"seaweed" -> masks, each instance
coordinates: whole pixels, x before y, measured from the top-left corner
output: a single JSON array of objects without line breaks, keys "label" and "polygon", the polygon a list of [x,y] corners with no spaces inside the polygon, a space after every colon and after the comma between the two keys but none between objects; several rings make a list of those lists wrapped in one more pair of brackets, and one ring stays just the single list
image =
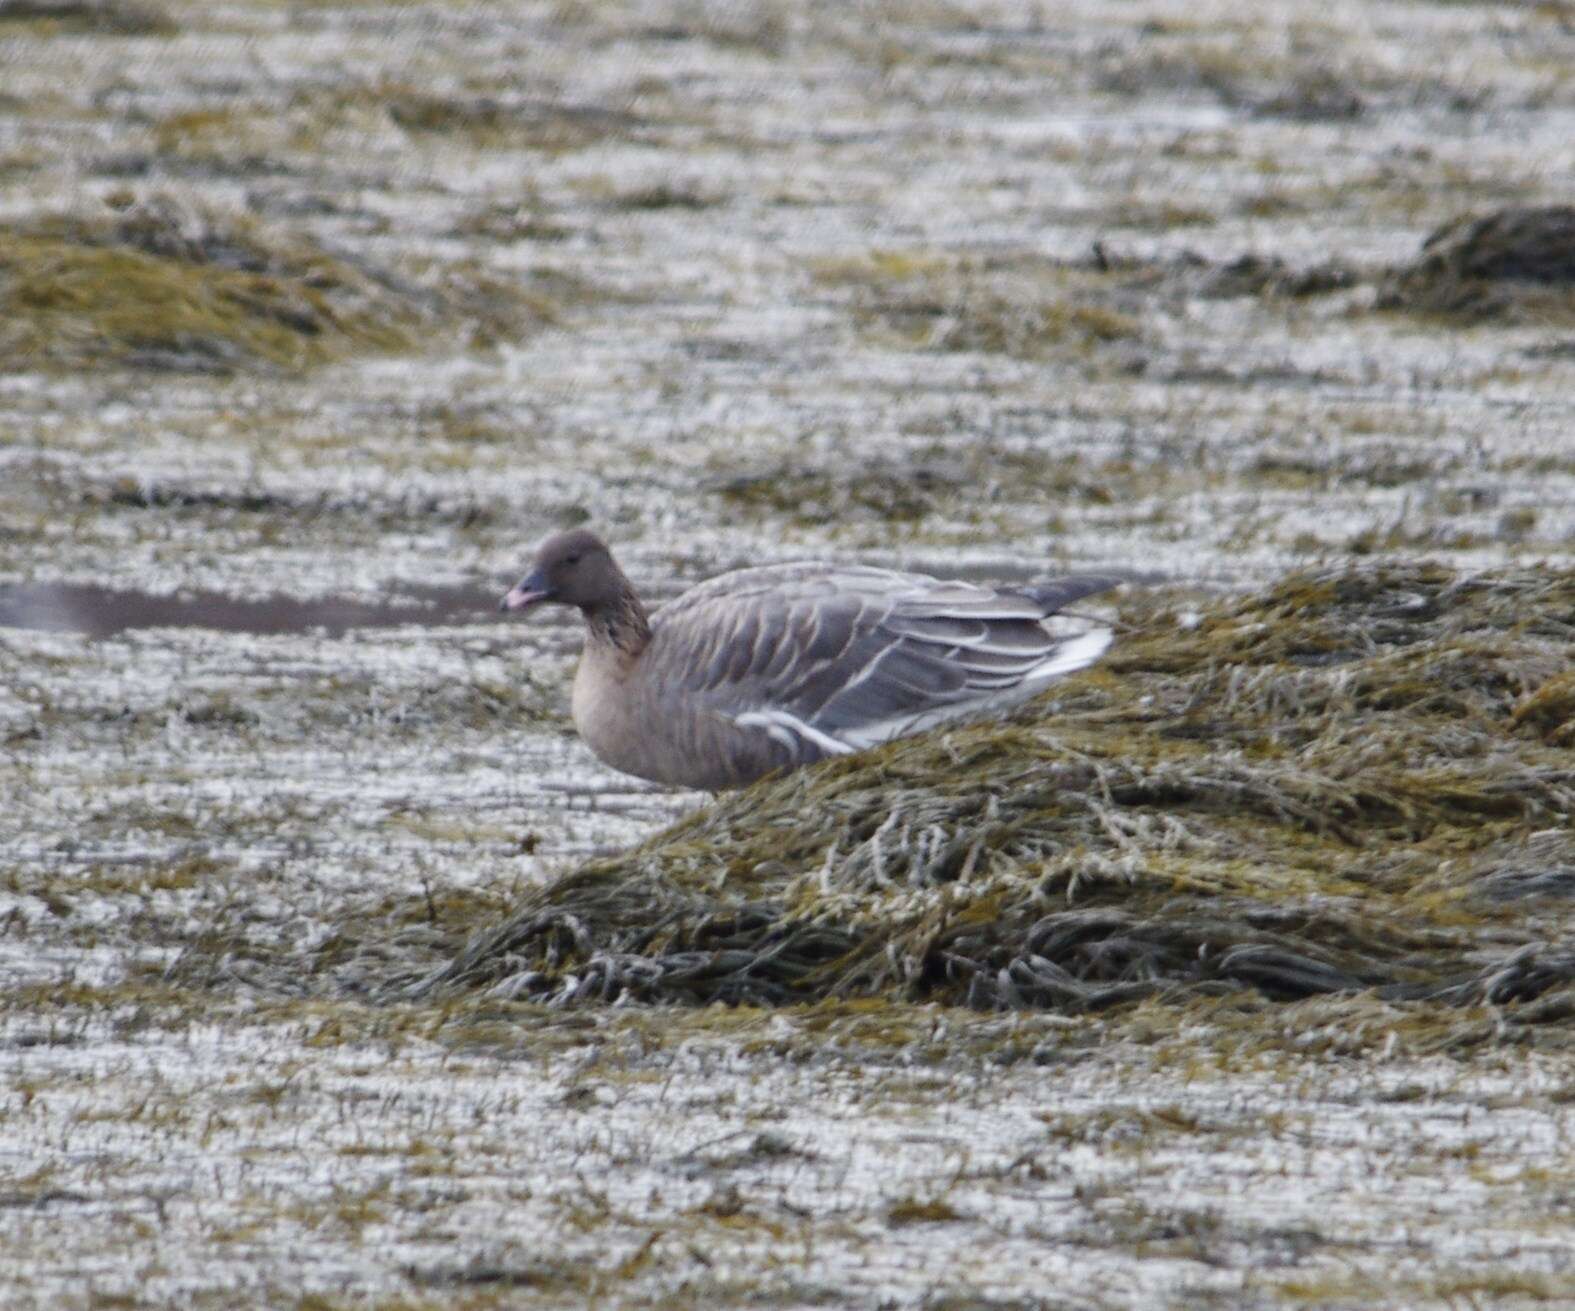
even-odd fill
[{"label": "seaweed", "polygon": [[1087,1012],[1154,999],[1174,1002],[1251,993],[1276,1002],[1363,991],[1387,1005],[1499,1006],[1547,1001],[1541,1019],[1562,1019],[1571,1007],[1550,1000],[1575,984],[1567,892],[1575,864],[1575,763],[1557,741],[1569,724],[1567,655],[1575,635],[1575,570],[1459,574],[1427,563],[1389,564],[1292,576],[1260,595],[1220,603],[1185,629],[1159,600],[1134,599],[1123,618],[1132,629],[1105,663],[1009,718],[920,736],[760,784],[699,811],[631,852],[592,861],[527,896],[503,923],[484,928],[433,972],[386,982],[390,995],[436,998],[472,994],[566,1005],[620,1001],[768,1005],[857,999]]},{"label": "seaweed", "polygon": [[397,353],[416,349],[432,327],[458,329],[486,342],[550,318],[551,305],[527,287],[508,287],[462,266],[441,270],[423,284],[340,251],[330,251],[297,236],[265,229],[247,216],[187,205],[166,194],[141,199],[120,192],[110,197],[108,215],[62,215],[0,225],[0,358],[7,369],[78,369],[102,363],[149,369],[215,373],[304,369],[360,353]]},{"label": "seaweed", "polygon": [[1511,206],[1483,215],[1460,215],[1431,232],[1414,262],[1392,269],[1380,286],[1377,307],[1436,317],[1468,324],[1487,322],[1536,324],[1575,322],[1575,205]]},{"label": "seaweed", "polygon": [[1065,356],[1081,360],[1107,348],[1136,342],[1144,335],[1131,298],[1121,303],[1103,269],[1088,270],[1025,255],[980,257],[876,250],[861,258],[821,261],[814,268],[818,281],[850,296],[853,316],[863,330],[915,349],[944,353],[973,352],[1033,360]]},{"label": "seaweed", "polygon": [[10,0],[0,11],[0,24],[33,24],[40,32],[135,37],[168,37],[177,34],[180,28],[160,6],[138,3],[127,3],[122,0]]}]

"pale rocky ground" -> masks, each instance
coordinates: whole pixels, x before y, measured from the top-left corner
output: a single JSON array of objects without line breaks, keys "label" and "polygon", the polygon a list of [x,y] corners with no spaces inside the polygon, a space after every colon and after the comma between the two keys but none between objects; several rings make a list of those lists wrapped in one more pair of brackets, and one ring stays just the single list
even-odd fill
[{"label": "pale rocky ground", "polygon": [[[488,609],[543,532],[589,519],[658,595],[740,562],[813,555],[1016,578],[1062,568],[1109,568],[1179,592],[1250,588],[1300,565],[1422,554],[1464,569],[1569,561],[1575,548],[1575,326],[1558,320],[1473,326],[1373,310],[1377,277],[1460,212],[1567,201],[1575,166],[1575,11],[1568,4],[1123,2],[1061,5],[168,3],[0,13],[0,223],[154,197],[255,220],[423,288],[453,280],[510,304],[512,332],[444,321],[410,354],[347,358],[312,371],[0,367],[0,598],[43,586],[409,607],[411,623],[264,634],[171,626],[103,635],[0,626],[0,1244],[0,1301],[9,1306],[1520,1306],[1575,1302],[1569,1062],[1495,1042],[1490,1019],[1473,1057],[1431,1055],[1305,1010],[1259,1050],[1158,1009],[1143,1022],[935,1013],[927,1040],[894,1042],[857,1009],[759,1014],[368,1006],[338,976],[275,978],[228,949],[237,941],[314,943],[383,916],[414,946],[423,918],[492,903],[698,804],[609,775],[573,740],[564,712],[574,642],[568,622],[504,623]],[[1209,294],[1208,277],[1246,254],[1350,271],[1349,285],[1311,296]]]}]

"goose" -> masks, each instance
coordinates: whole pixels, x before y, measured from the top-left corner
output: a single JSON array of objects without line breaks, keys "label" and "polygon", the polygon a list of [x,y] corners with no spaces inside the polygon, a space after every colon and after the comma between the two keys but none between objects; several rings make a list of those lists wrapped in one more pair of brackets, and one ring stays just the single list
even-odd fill
[{"label": "goose", "polygon": [[868,566],[794,562],[741,569],[705,581],[650,614],[602,539],[585,528],[552,535],[540,546],[525,577],[502,597],[500,610],[522,612],[546,603],[578,607],[585,621],[585,640],[572,691],[572,718],[583,741],[611,768],[657,783],[713,792],[743,786],[776,772],[855,752],[947,721],[977,716],[1031,697],[1055,679],[1094,662],[1113,640],[1109,629],[1087,621],[1046,621],[1072,602],[1118,585],[1114,576],[1081,575],[998,589]]}]

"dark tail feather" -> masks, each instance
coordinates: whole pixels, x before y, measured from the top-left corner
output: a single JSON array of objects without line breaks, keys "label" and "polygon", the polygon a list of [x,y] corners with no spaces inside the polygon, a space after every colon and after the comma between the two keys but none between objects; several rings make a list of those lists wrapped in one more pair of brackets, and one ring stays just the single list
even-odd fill
[{"label": "dark tail feather", "polygon": [[1037,584],[1015,587],[1010,590],[1030,598],[1043,607],[1046,615],[1050,615],[1079,600],[1121,585],[1126,579],[1105,575],[1072,575]]}]

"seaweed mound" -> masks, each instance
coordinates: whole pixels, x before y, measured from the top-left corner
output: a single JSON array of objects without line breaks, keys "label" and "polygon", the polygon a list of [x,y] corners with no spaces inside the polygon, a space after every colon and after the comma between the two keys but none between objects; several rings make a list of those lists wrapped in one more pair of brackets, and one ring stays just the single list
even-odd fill
[{"label": "seaweed mound", "polygon": [[1463,215],[1440,227],[1427,238],[1416,262],[1393,271],[1379,292],[1378,308],[1438,314],[1470,321],[1488,320],[1539,323],[1552,316],[1567,321],[1575,316],[1575,206],[1511,207],[1483,216]]},{"label": "seaweed mound", "polygon": [[117,0],[10,0],[0,8],[0,25],[34,24],[47,31],[125,36],[173,36],[180,30],[172,18],[160,7]]},{"label": "seaweed mound", "polygon": [[506,922],[475,935],[450,963],[401,989],[404,996],[488,995],[565,1004],[618,1001],[775,1004],[858,997],[1084,1011],[1140,999],[1248,992],[1275,1000],[1370,989],[1389,1000],[1427,999],[1462,1004],[1539,1000],[1546,1018],[1575,1014],[1575,936],[1570,935],[1575,876],[1575,686],[1568,669],[1575,636],[1575,570],[1518,570],[1468,576],[1423,563],[1293,576],[1267,593],[1187,616],[1137,597],[1112,658],[1007,720],[932,733],[761,784],[695,814],[630,853],[592,862],[526,897]]},{"label": "seaweed mound", "polygon": [[262,367],[297,368],[319,364],[358,350],[389,351],[408,347],[423,310],[419,299],[362,268],[300,240],[282,240],[240,216],[228,217],[159,195],[97,218],[66,216],[0,229],[0,346],[13,367],[79,367],[99,363],[182,371],[223,372]]},{"label": "seaweed mound", "polygon": [[456,329],[484,342],[499,335],[515,335],[549,315],[537,293],[482,285],[468,271],[442,271],[425,286],[342,251],[332,251],[300,235],[267,229],[244,214],[228,214],[159,194],[136,200],[122,193],[104,214],[55,216],[0,226],[0,369],[78,369],[98,365],[203,373],[304,369],[357,355],[412,351],[435,330]]}]

